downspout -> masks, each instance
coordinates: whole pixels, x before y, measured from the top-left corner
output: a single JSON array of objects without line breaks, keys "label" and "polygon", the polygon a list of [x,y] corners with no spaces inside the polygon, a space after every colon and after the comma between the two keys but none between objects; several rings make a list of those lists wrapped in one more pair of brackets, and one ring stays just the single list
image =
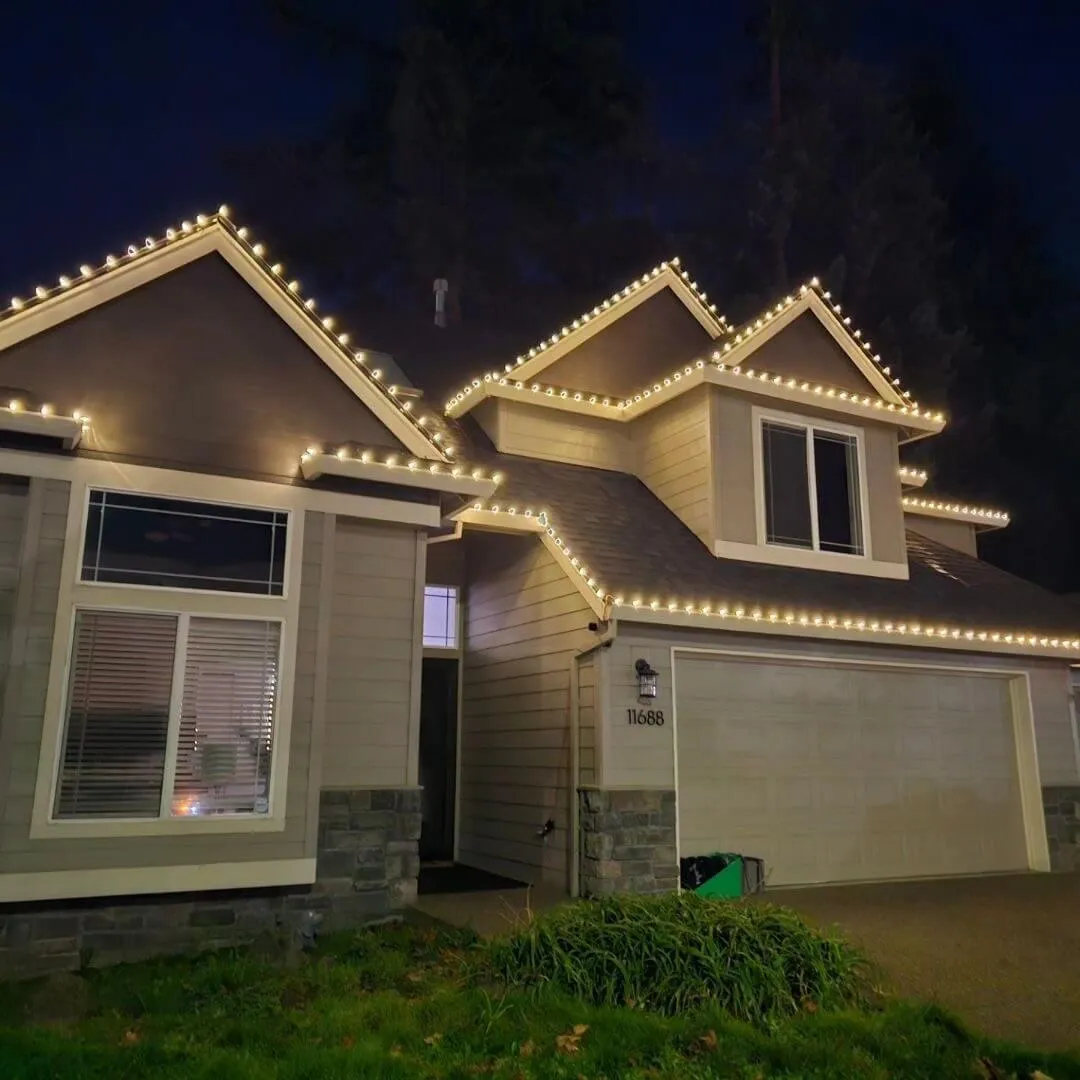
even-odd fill
[{"label": "downspout", "polygon": [[[571,659],[569,675],[570,713],[569,821],[568,840],[570,867],[570,896],[576,899],[580,894],[580,813],[579,798],[580,776],[580,716],[579,693],[579,665],[582,660],[603,648],[609,647],[617,636],[618,629],[616,620],[609,615],[602,632],[592,645],[574,654]],[[602,713],[597,720],[597,724],[605,722]]]}]

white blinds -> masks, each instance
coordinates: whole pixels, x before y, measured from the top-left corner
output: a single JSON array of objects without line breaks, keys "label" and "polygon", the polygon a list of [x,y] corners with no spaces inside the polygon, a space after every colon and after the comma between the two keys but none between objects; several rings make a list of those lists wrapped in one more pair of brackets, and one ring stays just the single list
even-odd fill
[{"label": "white blinds", "polygon": [[169,723],[169,709],[177,630],[177,617],[125,612],[77,611],[69,683],[66,727],[54,811],[54,817],[155,817],[159,814]]},{"label": "white blinds", "polygon": [[[271,756],[278,685],[281,624],[275,621],[79,610],[76,615],[63,746],[54,807],[54,818],[159,818],[163,812],[172,816],[268,813]],[[183,686],[172,703],[173,669],[183,673]]]},{"label": "white blinds", "polygon": [[273,722],[277,689],[280,624],[273,622],[192,617],[189,626],[172,807],[172,814],[267,813],[268,806]]}]

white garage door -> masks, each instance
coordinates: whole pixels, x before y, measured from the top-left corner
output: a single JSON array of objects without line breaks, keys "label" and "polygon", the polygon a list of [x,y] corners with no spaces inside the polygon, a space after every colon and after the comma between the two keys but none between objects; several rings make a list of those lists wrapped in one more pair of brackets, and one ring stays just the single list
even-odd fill
[{"label": "white garage door", "polygon": [[734,851],[765,858],[769,885],[957,874],[1027,869],[1028,863],[1007,679],[916,669],[891,669],[702,657],[678,657],[676,672],[680,855]]}]

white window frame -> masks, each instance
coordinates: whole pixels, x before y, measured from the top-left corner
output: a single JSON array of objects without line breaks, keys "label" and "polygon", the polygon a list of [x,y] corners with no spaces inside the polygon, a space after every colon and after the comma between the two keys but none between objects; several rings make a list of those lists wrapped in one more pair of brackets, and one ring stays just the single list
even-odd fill
[{"label": "white window frame", "polygon": [[460,655],[462,648],[463,615],[462,606],[462,591],[459,585],[436,582],[426,582],[423,587],[425,600],[428,588],[452,590],[454,594],[455,610],[454,630],[455,636],[455,643],[451,646],[430,645],[423,641],[425,627],[421,625],[421,638],[424,655],[432,657],[451,657]]},{"label": "white window frame", "polygon": [[[72,479],[38,771],[30,831],[31,839],[280,832],[284,831],[299,613],[299,584],[303,545],[305,511],[286,505],[271,506],[256,498],[222,498],[218,477],[162,472],[155,475],[152,483],[95,483],[81,476]],[[128,611],[279,622],[281,626],[279,673],[272,741],[268,813],[181,817],[163,816],[151,819],[53,818],[53,809],[62,753],[75,618],[78,609]],[[81,571],[91,489],[284,512],[288,515],[282,596],[81,581]],[[252,493],[265,493],[265,485],[251,486]],[[170,710],[170,739],[174,739],[174,719]],[[175,759],[175,748],[169,743],[166,754]]]},{"label": "white window frame", "polygon": [[[754,407],[752,411],[753,431],[753,456],[757,543],[771,552],[784,553],[782,559],[787,565],[816,566],[840,563],[870,562],[871,548],[868,489],[864,432],[859,428],[830,421],[819,421],[813,418]],[[768,541],[763,434],[763,426],[768,422],[804,429],[807,445],[806,460],[811,524],[812,548],[805,548]],[[855,438],[859,521],[862,551],[858,552],[837,552],[820,550],[814,448],[814,433],[820,433]]]}]

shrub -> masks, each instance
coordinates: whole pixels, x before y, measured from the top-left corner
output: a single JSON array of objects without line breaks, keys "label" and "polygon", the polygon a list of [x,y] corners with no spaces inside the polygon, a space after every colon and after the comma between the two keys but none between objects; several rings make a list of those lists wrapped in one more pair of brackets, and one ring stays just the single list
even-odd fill
[{"label": "shrub", "polygon": [[862,1003],[869,967],[863,954],[842,939],[811,928],[791,910],[754,902],[709,900],[685,893],[657,897],[623,896],[571,903],[539,916],[507,937],[490,940],[481,947],[482,969],[509,986],[553,987],[593,1004],[626,1005],[671,1015],[707,1006],[720,1007],[738,1019],[766,1026],[806,1008],[836,1009]]}]

